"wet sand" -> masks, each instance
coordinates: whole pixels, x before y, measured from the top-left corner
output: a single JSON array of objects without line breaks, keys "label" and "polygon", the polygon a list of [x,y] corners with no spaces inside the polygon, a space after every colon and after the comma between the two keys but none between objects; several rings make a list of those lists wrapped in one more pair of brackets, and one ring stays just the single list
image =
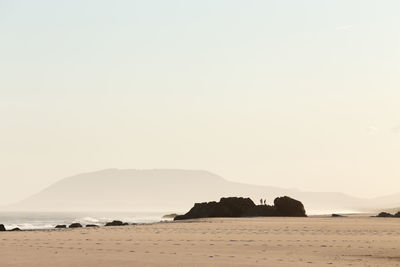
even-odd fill
[{"label": "wet sand", "polygon": [[318,266],[400,266],[400,219],[390,218],[372,218],[365,216],[341,218],[219,218],[119,227],[104,227],[93,229],[74,229],[42,231],[0,232],[0,266],[42,267],[83,266],[109,267],[114,266]]}]

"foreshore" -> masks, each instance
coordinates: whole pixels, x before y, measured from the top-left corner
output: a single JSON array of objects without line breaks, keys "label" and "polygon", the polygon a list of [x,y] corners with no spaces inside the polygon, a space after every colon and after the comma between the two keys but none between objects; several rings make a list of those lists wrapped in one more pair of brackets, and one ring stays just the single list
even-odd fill
[{"label": "foreshore", "polygon": [[338,218],[319,217],[297,218],[272,217],[246,218],[222,218],[204,219],[125,226],[52,230],[9,232],[0,232],[0,266],[37,266],[46,267],[55,266],[59,267],[66,266],[104,267],[115,266],[400,266],[400,255],[398,251],[400,244],[400,225],[398,219],[388,218],[372,218],[367,216],[356,215],[348,217]]}]

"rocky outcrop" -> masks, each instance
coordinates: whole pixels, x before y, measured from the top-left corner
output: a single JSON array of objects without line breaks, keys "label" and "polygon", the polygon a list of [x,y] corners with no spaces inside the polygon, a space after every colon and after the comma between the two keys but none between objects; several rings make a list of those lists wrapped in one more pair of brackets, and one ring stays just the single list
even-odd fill
[{"label": "rocky outcrop", "polygon": [[0,232],[5,231],[6,231],[6,229],[4,225],[2,224],[0,224]]},{"label": "rocky outcrop", "polygon": [[65,225],[58,225],[54,227],[56,228],[54,229],[63,229],[68,227]]},{"label": "rocky outcrop", "polygon": [[21,231],[21,229],[17,227],[10,230],[11,231]]},{"label": "rocky outcrop", "polygon": [[79,223],[71,223],[73,224],[69,225],[69,228],[80,228],[83,226]]},{"label": "rocky outcrop", "polygon": [[196,203],[192,209],[187,213],[183,215],[179,215],[174,218],[174,220],[179,220],[200,218],[219,217],[244,217],[267,216],[289,216],[302,217],[306,216],[305,210],[303,204],[299,201],[285,196],[274,200],[275,206],[261,205],[255,205],[253,201],[249,198],[235,197],[225,198],[221,198],[219,202],[212,202]]},{"label": "rocky outcrop", "polygon": [[276,209],[277,215],[278,216],[302,217],[306,217],[306,213],[303,204],[299,201],[294,199],[287,196],[283,196],[285,197],[279,197],[274,200],[274,205]]},{"label": "rocky outcrop", "polygon": [[111,221],[113,222],[109,222],[104,225],[107,226],[121,226],[130,225],[127,223],[123,223],[122,221],[116,220]]}]

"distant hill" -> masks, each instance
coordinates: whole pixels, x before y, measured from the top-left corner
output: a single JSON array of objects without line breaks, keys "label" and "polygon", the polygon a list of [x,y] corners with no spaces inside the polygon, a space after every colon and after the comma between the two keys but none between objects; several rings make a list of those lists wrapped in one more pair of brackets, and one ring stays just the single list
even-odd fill
[{"label": "distant hill", "polygon": [[215,174],[205,171],[165,169],[145,170],[130,170],[109,169],[95,172],[81,174],[63,179],[40,192],[26,199],[7,208],[9,210],[48,211],[176,211],[180,212],[188,210],[196,202],[218,200],[222,197],[235,196],[251,197],[257,204],[260,198],[266,198],[270,204],[275,197],[287,195],[302,201],[309,213],[320,211],[332,212],[343,211],[371,211],[380,208],[400,206],[400,195],[396,195],[377,199],[364,199],[352,197],[341,193],[329,193],[307,192],[286,189],[268,186],[261,186],[231,182]]}]

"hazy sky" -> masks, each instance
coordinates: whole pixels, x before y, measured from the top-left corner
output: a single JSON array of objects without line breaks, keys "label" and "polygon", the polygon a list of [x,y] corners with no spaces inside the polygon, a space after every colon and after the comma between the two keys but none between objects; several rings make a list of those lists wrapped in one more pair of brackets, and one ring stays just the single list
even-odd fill
[{"label": "hazy sky", "polygon": [[234,181],[319,191],[340,191],[359,196],[375,196],[400,191],[400,1],[339,0],[335,1],[243,1],[224,0],[180,1],[108,1],[0,0],[0,204],[6,204],[24,197],[64,177],[82,172],[111,168],[167,168],[206,169]]}]

